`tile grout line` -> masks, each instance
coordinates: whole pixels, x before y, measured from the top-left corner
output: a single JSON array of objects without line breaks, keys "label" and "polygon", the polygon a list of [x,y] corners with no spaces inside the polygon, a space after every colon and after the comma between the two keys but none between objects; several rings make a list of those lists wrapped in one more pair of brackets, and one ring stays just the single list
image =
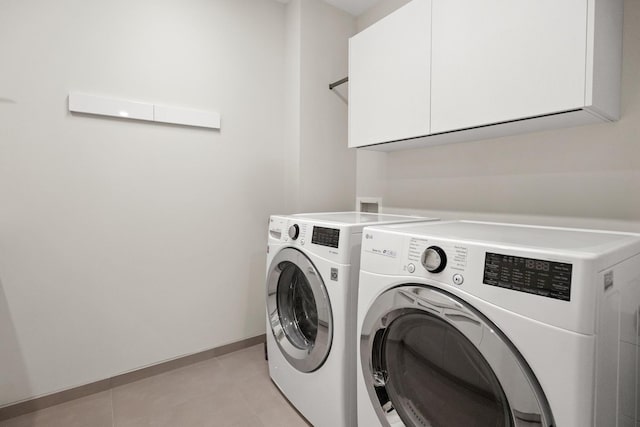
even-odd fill
[{"label": "tile grout line", "polygon": [[112,427],[115,427],[115,406],[113,396],[113,388],[110,388],[110,395],[111,409],[112,423]]}]

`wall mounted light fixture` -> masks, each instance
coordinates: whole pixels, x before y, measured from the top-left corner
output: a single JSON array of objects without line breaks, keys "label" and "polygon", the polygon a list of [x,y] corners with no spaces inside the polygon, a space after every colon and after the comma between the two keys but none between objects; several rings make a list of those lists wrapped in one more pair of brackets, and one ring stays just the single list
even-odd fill
[{"label": "wall mounted light fixture", "polygon": [[220,129],[220,115],[216,112],[189,109],[178,107],[157,105],[150,103],[76,93],[70,93],[68,107],[70,112],[75,112],[122,118],[200,127],[215,129]]}]

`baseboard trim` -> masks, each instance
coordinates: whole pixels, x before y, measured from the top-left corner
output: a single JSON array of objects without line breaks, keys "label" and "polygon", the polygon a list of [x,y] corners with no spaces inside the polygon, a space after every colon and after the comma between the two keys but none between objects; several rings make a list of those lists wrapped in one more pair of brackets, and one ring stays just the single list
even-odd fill
[{"label": "baseboard trim", "polygon": [[131,371],[112,377],[47,395],[8,405],[0,408],[0,421],[8,419],[53,406],[136,381],[226,354],[266,342],[266,334],[256,336],[200,352],[188,355]]}]

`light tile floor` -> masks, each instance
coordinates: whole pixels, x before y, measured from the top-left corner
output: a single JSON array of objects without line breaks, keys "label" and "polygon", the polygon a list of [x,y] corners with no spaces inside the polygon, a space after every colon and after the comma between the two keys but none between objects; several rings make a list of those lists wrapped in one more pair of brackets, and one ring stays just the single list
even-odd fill
[{"label": "light tile floor", "polygon": [[295,411],[270,380],[267,363],[264,358],[264,348],[262,344],[115,388],[39,411],[8,420],[0,421],[0,427],[190,427],[309,427],[308,423]]}]

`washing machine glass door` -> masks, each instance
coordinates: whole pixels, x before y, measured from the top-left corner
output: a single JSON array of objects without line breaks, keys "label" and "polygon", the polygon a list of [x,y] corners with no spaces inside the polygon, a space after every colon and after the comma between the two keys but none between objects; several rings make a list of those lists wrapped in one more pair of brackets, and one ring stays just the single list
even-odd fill
[{"label": "washing machine glass door", "polygon": [[485,426],[498,427],[541,426],[548,427],[554,425],[548,402],[530,368],[506,336],[483,315],[460,299],[439,289],[418,285],[406,285],[386,291],[378,297],[365,317],[361,338],[361,357],[364,376],[370,398],[383,425],[390,426],[451,427]]},{"label": "washing machine glass door", "polygon": [[320,275],[313,263],[301,252],[292,248],[285,248],[274,257],[268,273],[267,284],[267,308],[272,332],[281,351],[290,364],[302,372],[311,372],[319,368],[324,362],[330,350],[333,329],[330,302],[326,288]]}]

